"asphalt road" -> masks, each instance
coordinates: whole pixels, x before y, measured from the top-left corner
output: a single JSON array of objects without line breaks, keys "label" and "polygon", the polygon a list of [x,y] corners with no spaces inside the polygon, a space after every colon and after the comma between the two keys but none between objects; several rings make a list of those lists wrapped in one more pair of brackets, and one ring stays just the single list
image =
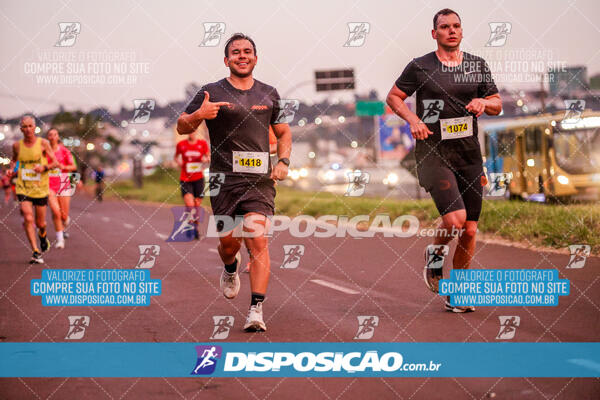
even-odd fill
[{"label": "asphalt road", "polygon": [[[571,283],[571,295],[561,298],[558,307],[481,307],[474,313],[465,315],[444,312],[442,299],[426,290],[422,278],[422,252],[429,238],[386,238],[379,234],[372,238],[292,238],[288,232],[277,233],[270,241],[271,280],[264,308],[268,332],[251,334],[241,331],[249,304],[250,291],[247,273],[242,275],[242,290],[235,300],[226,300],[219,291],[218,282],[222,266],[216,250],[217,239],[212,238],[189,242],[164,242],[174,223],[169,206],[148,205],[116,200],[99,203],[79,194],[73,200],[71,235],[64,250],[53,249],[44,255],[45,265],[28,265],[30,254],[17,209],[11,206],[0,208],[1,268],[4,276],[0,281],[0,340],[7,342],[65,342],[69,315],[88,315],[90,322],[82,342],[208,342],[213,331],[213,315],[234,316],[234,326],[225,342],[353,342],[358,329],[357,316],[378,316],[379,324],[370,340],[378,342],[496,342],[502,314],[520,316],[521,321],[512,342],[574,342],[597,341],[600,336],[600,258],[589,258],[583,269],[564,269],[570,256],[491,244],[479,244],[472,266],[476,268],[557,268]],[[474,399],[493,397],[497,399],[599,399],[600,380],[575,378],[394,378],[243,378],[12,378],[0,380],[0,399],[52,398],[113,399],[169,398],[200,399],[246,398],[265,399],[335,398]],[[40,298],[29,295],[30,280],[40,278],[42,268],[134,268],[139,258],[138,245],[159,244],[161,249],[151,274],[163,282],[163,294],[153,298],[150,307],[43,307]],[[305,245],[305,252],[296,269],[280,269],[284,256],[283,245]],[[54,231],[50,227],[49,237],[54,240]]]}]

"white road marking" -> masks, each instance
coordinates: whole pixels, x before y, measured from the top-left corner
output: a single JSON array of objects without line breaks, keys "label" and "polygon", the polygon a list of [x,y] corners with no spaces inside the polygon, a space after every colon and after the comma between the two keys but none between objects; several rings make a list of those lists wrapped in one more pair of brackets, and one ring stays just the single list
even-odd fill
[{"label": "white road marking", "polygon": [[110,220],[110,218],[105,216],[101,217],[101,220],[104,222],[109,222]]},{"label": "white road marking", "polygon": [[218,250],[213,248],[211,248],[208,250],[209,252],[218,253]]},{"label": "white road marking", "polygon": [[123,226],[128,229],[133,229],[134,227],[134,226],[128,223],[123,223]]},{"label": "white road marking", "polygon": [[155,233],[156,236],[163,240],[166,240],[168,237],[169,236],[159,233]]},{"label": "white road marking", "polygon": [[360,294],[360,292],[344,287],[337,285],[337,284],[322,280],[318,279],[310,280],[310,282],[312,282],[322,286],[328,287],[332,289],[340,291],[347,294]]}]

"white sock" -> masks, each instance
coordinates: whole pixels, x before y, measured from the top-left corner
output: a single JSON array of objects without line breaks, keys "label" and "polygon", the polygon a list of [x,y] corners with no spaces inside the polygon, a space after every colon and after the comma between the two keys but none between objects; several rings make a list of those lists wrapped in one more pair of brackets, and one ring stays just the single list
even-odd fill
[{"label": "white sock", "polygon": [[56,233],[57,239],[58,241],[62,241],[64,240],[63,231],[57,231]]}]

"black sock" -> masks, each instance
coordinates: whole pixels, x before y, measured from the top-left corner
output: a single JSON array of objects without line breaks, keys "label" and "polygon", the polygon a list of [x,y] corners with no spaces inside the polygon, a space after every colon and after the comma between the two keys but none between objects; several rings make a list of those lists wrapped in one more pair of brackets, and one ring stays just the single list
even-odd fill
[{"label": "black sock", "polygon": [[264,302],[265,296],[264,294],[260,294],[256,293],[253,292],[251,298],[251,306],[256,305],[260,302]]},{"label": "black sock", "polygon": [[44,226],[43,228],[39,228],[38,231],[38,235],[42,238],[44,238],[46,235],[46,229]]},{"label": "black sock", "polygon": [[231,264],[225,264],[225,269],[228,273],[232,273],[236,272],[237,268],[237,259],[234,259],[234,262]]}]

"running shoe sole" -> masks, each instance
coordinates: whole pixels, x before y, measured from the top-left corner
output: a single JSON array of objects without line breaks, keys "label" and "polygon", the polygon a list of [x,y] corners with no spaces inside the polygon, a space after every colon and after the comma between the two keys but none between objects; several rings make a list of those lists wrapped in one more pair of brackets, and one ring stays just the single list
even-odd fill
[{"label": "running shoe sole", "polygon": [[244,326],[244,331],[247,332],[264,332],[267,330],[265,324],[258,321],[254,321],[248,325]]},{"label": "running shoe sole", "polygon": [[32,257],[29,262],[29,264],[43,264],[44,262],[44,260],[40,257],[41,258],[36,258]]},{"label": "running shoe sole", "polygon": [[453,306],[447,301],[446,301],[444,306],[445,306],[446,311],[457,313],[467,313],[476,311],[474,306]]}]

